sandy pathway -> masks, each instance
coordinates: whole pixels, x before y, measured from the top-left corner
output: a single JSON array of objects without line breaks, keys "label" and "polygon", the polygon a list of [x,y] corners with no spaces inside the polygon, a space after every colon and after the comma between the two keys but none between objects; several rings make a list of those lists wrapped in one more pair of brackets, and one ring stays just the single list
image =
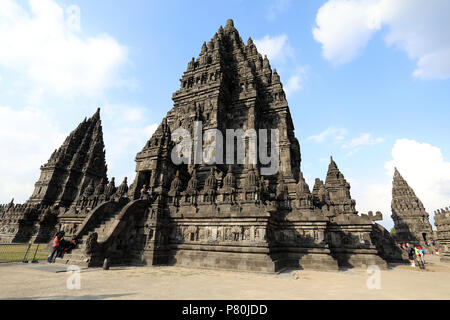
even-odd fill
[{"label": "sandy pathway", "polygon": [[370,275],[364,270],[358,270],[334,272],[304,271],[295,271],[278,274],[262,274],[208,270],[201,270],[176,267],[138,267],[116,268],[106,271],[99,269],[81,270],[81,290],[68,290],[66,283],[70,274],[65,272],[65,267],[43,263],[36,265],[10,264],[0,266],[0,299],[450,299],[450,264],[439,263],[437,259],[433,259],[425,272],[406,266],[398,266],[390,270],[381,271],[380,283],[381,289],[368,289],[367,282]]}]

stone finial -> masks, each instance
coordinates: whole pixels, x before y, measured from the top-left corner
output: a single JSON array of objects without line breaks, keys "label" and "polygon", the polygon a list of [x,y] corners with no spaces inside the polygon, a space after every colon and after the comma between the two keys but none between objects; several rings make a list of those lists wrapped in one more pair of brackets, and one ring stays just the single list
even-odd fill
[{"label": "stone finial", "polygon": [[280,78],[280,76],[278,74],[276,69],[274,69],[273,73],[272,82],[275,83],[281,83]]},{"label": "stone finial", "polygon": [[263,69],[269,69],[270,71],[271,67],[269,61],[266,54],[265,56],[264,54],[263,65]]},{"label": "stone finial", "polygon": [[228,19],[226,23],[226,27],[225,28],[235,27],[234,26],[234,21],[232,19]]},{"label": "stone finial", "polygon": [[298,196],[308,195],[311,194],[309,187],[309,186],[306,182],[303,176],[303,174],[300,170],[299,178],[299,182],[298,182],[296,191]]},{"label": "stone finial", "polygon": [[211,167],[210,169],[210,173],[205,182],[205,188],[208,189],[215,189],[217,186],[217,180],[214,173],[214,168]]},{"label": "stone finial", "polygon": [[87,197],[91,196],[94,192],[95,190],[94,185],[94,181],[95,180],[91,179],[88,185],[84,191],[83,196]]},{"label": "stone finial", "polygon": [[204,42],[201,49],[201,54],[205,54],[208,50],[208,48],[206,42]]},{"label": "stone finial", "polygon": [[106,181],[104,177],[97,186],[95,190],[94,195],[99,196],[103,194],[105,190],[106,186]]},{"label": "stone finial", "polygon": [[234,187],[235,185],[236,180],[233,174],[232,167],[232,165],[229,165],[228,168],[227,174],[224,179],[224,186],[227,187]]},{"label": "stone finial", "polygon": [[197,176],[196,169],[194,168],[191,175],[191,179],[188,182],[188,190],[194,191],[198,190],[198,181]]},{"label": "stone finial", "polygon": [[127,177],[125,177],[121,185],[117,188],[117,192],[116,193],[121,196],[126,195],[128,191]]},{"label": "stone finial", "polygon": [[94,119],[98,119],[96,120],[100,119],[100,107],[98,107],[92,118]]}]

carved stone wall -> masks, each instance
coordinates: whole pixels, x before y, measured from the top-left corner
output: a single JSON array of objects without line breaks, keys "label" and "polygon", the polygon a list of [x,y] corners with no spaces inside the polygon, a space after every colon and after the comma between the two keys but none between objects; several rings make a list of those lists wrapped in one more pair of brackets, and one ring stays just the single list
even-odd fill
[{"label": "carved stone wall", "polygon": [[450,261],[450,211],[448,207],[444,208],[446,209],[441,209],[436,211],[434,216],[435,224],[437,228],[437,243],[440,250],[441,259],[445,261]]}]

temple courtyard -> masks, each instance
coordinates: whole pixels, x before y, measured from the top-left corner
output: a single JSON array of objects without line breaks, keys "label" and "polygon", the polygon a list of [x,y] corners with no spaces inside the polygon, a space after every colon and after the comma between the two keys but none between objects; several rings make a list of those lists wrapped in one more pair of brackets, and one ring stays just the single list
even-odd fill
[{"label": "temple courtyard", "polygon": [[[381,270],[378,278],[370,278],[378,275],[363,269],[330,272],[305,270],[287,271],[276,274],[266,274],[196,269],[177,267],[114,267],[108,270],[94,268],[83,269],[78,273],[67,273],[67,266],[42,262],[35,264],[0,264],[0,299],[81,299],[85,300],[98,299],[160,299],[164,300],[179,299],[237,300],[246,299],[340,299],[348,300],[359,299],[450,299],[450,264],[440,262],[437,256],[429,256],[425,271],[405,265],[396,265],[387,270]],[[76,288],[78,275],[79,290]]]}]

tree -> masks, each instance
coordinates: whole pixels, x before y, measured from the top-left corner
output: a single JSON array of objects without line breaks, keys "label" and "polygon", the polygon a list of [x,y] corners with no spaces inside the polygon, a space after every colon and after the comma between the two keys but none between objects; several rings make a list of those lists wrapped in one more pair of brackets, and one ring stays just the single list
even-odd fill
[{"label": "tree", "polygon": [[396,231],[394,227],[392,229],[391,227],[390,234],[393,238],[394,237],[396,236]]}]

